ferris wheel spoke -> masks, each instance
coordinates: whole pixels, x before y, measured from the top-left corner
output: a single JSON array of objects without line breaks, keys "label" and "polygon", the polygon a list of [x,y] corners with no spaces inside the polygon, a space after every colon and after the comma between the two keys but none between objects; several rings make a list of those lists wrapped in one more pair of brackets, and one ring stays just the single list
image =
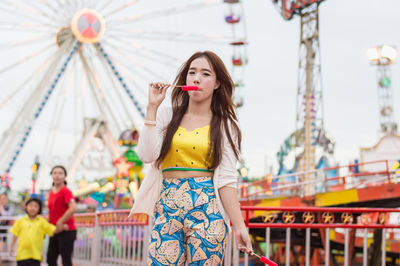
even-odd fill
[{"label": "ferris wheel spoke", "polygon": [[[134,76],[136,75],[132,75],[132,73],[138,74],[137,75],[137,77],[141,78],[142,78],[140,73],[139,73],[135,70],[129,69],[129,70],[122,65],[118,62],[116,62],[116,64],[118,68],[121,72],[125,74],[126,78],[132,83],[139,93],[141,93],[141,97],[142,95],[145,99],[147,96],[146,92],[141,88],[143,87],[137,84],[133,77]],[[147,81],[149,80],[144,80]]]},{"label": "ferris wheel spoke", "polygon": [[[4,0],[0,3],[4,5],[1,9],[8,12],[13,12],[10,14],[17,15],[18,15],[24,18],[28,18],[36,21],[43,24],[43,25],[52,24],[49,22],[54,22],[48,16],[44,16],[37,12],[37,10],[15,2],[16,1],[10,1]],[[15,8],[13,9],[9,9],[13,7]]]},{"label": "ferris wheel spoke", "polygon": [[[120,101],[117,102],[122,103],[124,102],[124,98],[121,93],[121,91],[119,87],[116,83],[115,81],[115,77],[112,76],[110,71],[106,71],[107,74],[110,81],[111,81],[113,88],[114,86],[114,91],[116,94],[119,100]],[[128,109],[126,104],[117,104],[114,106],[121,106],[125,114],[126,120],[127,121],[128,121],[136,127],[135,122],[132,118],[133,118],[131,115],[129,110]],[[100,56],[100,60],[103,65],[104,70],[105,69],[108,69],[108,66],[105,61],[105,58],[101,57]],[[123,72],[120,66],[117,67],[125,74],[124,70]],[[125,127],[131,126],[126,124],[125,123]],[[129,76],[131,75],[130,73]]]},{"label": "ferris wheel spoke", "polygon": [[[2,21],[0,25],[3,26],[3,25],[14,26],[32,27],[36,27],[40,30],[38,31],[44,31],[48,32],[48,29],[53,29],[57,26],[51,25],[50,25],[46,22],[36,20],[32,20],[35,22],[21,22],[17,23],[8,21]],[[23,18],[29,18],[29,17],[23,14],[20,14],[16,12],[13,10],[9,10],[5,9],[0,6],[0,10],[3,14],[3,12],[9,13],[13,13],[13,15],[22,17]]]},{"label": "ferris wheel spoke", "polygon": [[108,24],[110,26],[110,30],[116,23],[125,23],[123,24],[134,22],[136,21],[149,19],[158,18],[161,16],[167,16],[173,14],[181,13],[194,10],[198,11],[200,7],[201,8],[207,7],[211,5],[218,4],[222,3],[224,1],[218,0],[207,0],[198,3],[181,5],[182,6],[177,6],[172,8],[153,11],[145,14],[141,14],[125,17],[118,19],[109,21]]},{"label": "ferris wheel spoke", "polygon": [[[145,73],[141,72],[140,73],[137,69],[137,66],[134,66],[127,64],[126,60],[118,60],[120,61],[116,61],[115,64],[122,68],[127,69],[129,69],[133,74],[137,74],[134,76],[147,82],[150,80],[158,79],[161,81],[166,81],[166,78],[163,77],[158,74],[154,73],[155,72],[150,72],[143,68],[139,66]],[[122,58],[126,58],[128,56],[120,52],[118,52],[120,57]],[[150,73],[150,77],[149,75]]]},{"label": "ferris wheel spoke", "polygon": [[[65,94],[66,93],[59,89],[55,104],[56,111],[52,112],[52,118],[50,124],[50,126],[46,139],[47,140],[45,144],[44,151],[45,151],[44,155],[50,155],[50,157],[53,153],[53,149],[55,146],[55,141],[57,137],[59,130],[60,122],[63,120],[61,119],[64,108],[65,101],[63,99],[63,94]],[[67,88],[66,86],[65,91]]]},{"label": "ferris wheel spoke", "polygon": [[0,43],[0,49],[9,49],[16,48],[22,46],[40,42],[47,41],[53,36],[47,34],[37,37],[28,39],[20,40],[15,41],[11,42]]},{"label": "ferris wheel spoke", "polygon": [[139,48],[135,47],[134,48],[133,50],[132,47],[127,47],[123,46],[126,44],[122,43],[114,44],[109,41],[105,41],[102,43],[104,43],[115,49],[115,47],[118,47],[118,50],[122,50],[130,54],[135,54],[135,56],[137,56],[143,59],[150,60],[162,66],[174,65],[169,62],[169,60],[160,60],[162,59],[156,57],[153,55],[143,54],[144,51],[143,48]]},{"label": "ferris wheel spoke", "polygon": [[137,2],[137,0],[130,0],[130,1],[119,7],[107,13],[103,16],[105,18],[110,17],[110,16],[119,12],[129,7]]},{"label": "ferris wheel spoke", "polygon": [[46,0],[39,0],[39,2],[43,4],[46,8],[47,7],[48,10],[49,8],[49,11],[54,13],[56,14],[60,12],[55,8]]},{"label": "ferris wheel spoke", "polygon": [[[55,14],[51,12],[50,13],[45,11],[45,10],[38,7],[33,4],[35,2],[31,1],[29,6],[21,4],[19,5],[21,9],[28,10],[30,10],[30,13],[36,16],[43,16],[47,18],[51,21],[57,20],[59,19],[55,16],[51,14]],[[14,0],[13,2],[15,2]]]},{"label": "ferris wheel spoke", "polygon": [[[69,20],[74,12],[76,11],[71,5],[64,3],[63,2],[59,0],[55,0],[56,7],[55,5],[56,10],[61,10],[64,12],[61,12],[61,13],[58,11],[57,14],[59,14],[63,17],[61,18],[65,20],[63,21],[61,20],[62,21],[62,25],[69,22]],[[59,20],[60,22],[60,19],[58,19]]]},{"label": "ferris wheel spoke", "polygon": [[[186,42],[191,43],[206,42],[212,44],[216,44],[225,45],[230,42],[228,41],[231,40],[227,38],[221,39],[223,38],[217,38],[217,36],[209,36],[205,35],[201,36],[192,36],[183,34],[175,33],[158,35],[154,34],[133,34],[125,32],[124,36],[120,33],[119,38],[121,38],[125,37],[130,39],[134,38],[135,39],[158,40],[167,41],[173,39],[177,42]],[[109,36],[111,35],[105,35],[107,36],[105,37]]]},{"label": "ferris wheel spoke", "polygon": [[[5,137],[1,139],[0,148],[1,154],[9,154],[12,148],[17,147],[13,156],[11,153],[10,158],[6,157],[3,161],[12,158],[7,167],[7,171],[11,170],[18,155],[20,149],[26,141],[32,128],[34,120],[36,121],[38,111],[37,106],[47,87],[46,87],[62,57],[65,54],[66,50],[72,47],[73,41],[64,43],[57,52],[55,58],[47,69],[40,82],[25,103],[19,110],[15,116],[13,122],[9,125],[11,125],[6,132]],[[25,131],[25,137],[21,136]],[[36,109],[36,114],[32,115]],[[71,53],[76,49],[75,46]],[[22,133],[21,129],[25,129]],[[47,90],[51,92],[51,90]]]},{"label": "ferris wheel spoke", "polygon": [[[226,36],[218,34],[195,34],[188,32],[171,32],[159,31],[139,29],[130,29],[114,28],[113,31],[114,32],[129,34],[127,37],[134,37],[136,38],[144,36],[144,38],[158,38],[162,39],[164,38],[168,39],[173,38],[178,41],[187,39],[195,41],[203,41],[211,42],[209,41],[220,42],[225,44],[233,40],[231,36]],[[107,33],[104,35],[107,36]]]},{"label": "ferris wheel spoke", "polygon": [[[145,72],[149,73],[153,76],[161,80],[166,80],[166,79],[154,71],[150,69],[144,65],[138,60],[131,55],[131,53],[125,53],[119,49],[114,45],[110,44],[111,47],[114,48],[115,53],[120,55],[121,59],[120,61],[123,62],[127,61],[125,60],[127,59],[133,63],[137,66],[144,70]],[[128,65],[128,69],[134,69],[129,66]]]},{"label": "ferris wheel spoke", "polygon": [[[96,100],[97,106],[100,112],[103,116],[107,116],[107,114],[111,117],[112,121],[119,121],[113,112],[107,101],[105,99],[103,90],[101,88],[98,77],[95,73],[99,73],[94,71],[94,65],[90,66],[88,61],[83,55],[81,51],[79,52],[83,67],[83,68],[85,72],[89,87],[91,90],[93,95]],[[118,131],[122,131],[122,129],[118,123],[117,128],[118,126]],[[107,109],[107,113],[105,112]]]},{"label": "ferris wheel spoke", "polygon": [[26,84],[35,77],[39,75],[39,73],[43,71],[45,68],[55,56],[55,54],[53,54],[40,66],[25,80],[9,95],[4,100],[0,102],[0,109],[5,105],[6,105],[8,101],[9,101],[16,95],[24,88],[25,88]]},{"label": "ferris wheel spoke", "polygon": [[[118,42],[118,49],[122,49],[128,52],[134,53],[134,54],[143,58],[151,60],[159,64],[164,65],[178,66],[178,65],[182,60],[176,57],[157,51],[139,43],[133,42],[129,42],[129,40],[122,40],[122,38],[116,38],[116,37],[112,39],[113,41]],[[160,60],[160,57],[164,58],[167,61]],[[146,52],[146,55],[143,54],[138,51]],[[135,50],[131,51],[133,47]],[[156,57],[152,56],[156,55]],[[110,42],[106,42],[109,43],[110,45]],[[151,56],[147,55],[150,54]]]},{"label": "ferris wheel spoke", "polygon": [[50,28],[43,28],[43,26],[39,24],[25,23],[14,23],[4,22],[0,21],[0,29],[10,31],[20,31],[32,33],[44,33],[42,32],[48,33]]},{"label": "ferris wheel spoke", "polygon": [[54,47],[54,44],[52,44],[45,47],[34,52],[26,57],[11,64],[2,69],[0,69],[0,75],[6,71],[7,71],[24,63],[38,56],[47,51],[51,48]]},{"label": "ferris wheel spoke", "polygon": [[103,10],[107,8],[112,2],[113,1],[106,1],[105,4],[104,4],[101,6],[97,8],[98,12],[103,12]]}]

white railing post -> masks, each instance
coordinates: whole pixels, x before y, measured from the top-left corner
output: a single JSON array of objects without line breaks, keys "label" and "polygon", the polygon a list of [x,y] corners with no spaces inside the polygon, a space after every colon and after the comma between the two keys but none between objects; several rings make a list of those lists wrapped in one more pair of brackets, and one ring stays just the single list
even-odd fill
[{"label": "white railing post", "polygon": [[290,266],[290,251],[291,243],[290,245],[291,239],[291,230],[292,229],[288,228],[286,230],[286,253],[285,264],[286,266]]},{"label": "white railing post", "polygon": [[227,243],[226,250],[224,256],[224,266],[229,266],[233,264],[231,264],[232,256],[232,233],[229,233],[227,237]]},{"label": "white railing post", "polygon": [[239,265],[239,251],[236,244],[236,238],[233,233],[232,235],[232,239],[233,245],[232,244],[233,250],[233,260],[232,265],[236,266]]},{"label": "white railing post", "polygon": [[270,256],[270,229],[272,228],[268,227],[266,229],[266,240],[265,238],[266,244],[266,258],[268,258],[269,260]]},{"label": "white railing post", "polygon": [[[248,263],[249,257],[248,253],[243,253],[245,254],[244,261],[245,259],[244,264],[244,266],[248,266],[249,264]],[[249,231],[249,229],[247,226],[247,231]]]},{"label": "white railing post", "polygon": [[145,232],[144,230],[143,243],[143,248],[142,261],[142,265],[147,265],[148,251],[150,241],[150,237],[153,226],[153,222],[151,218],[151,217],[148,216],[148,225],[144,227]]},{"label": "white railing post", "polygon": [[386,231],[384,227],[382,230],[382,253],[381,260],[382,258],[381,265],[384,266],[386,265]]},{"label": "white railing post", "polygon": [[330,230],[331,229],[327,228],[325,230],[325,266],[329,266],[330,262],[330,236],[329,233],[330,235]]},{"label": "white railing post", "polygon": [[306,256],[305,260],[306,258],[305,264],[306,266],[310,266],[310,233],[311,229],[310,228],[306,228]]},{"label": "white railing post", "polygon": [[96,212],[95,217],[95,224],[93,229],[93,233],[91,249],[91,265],[99,265],[100,263],[100,257],[101,237],[101,231],[98,220],[98,216]]},{"label": "white railing post", "polygon": [[345,230],[345,243],[344,250],[345,248],[344,253],[344,265],[347,266],[348,266],[349,254],[349,233],[348,228],[343,229]]},{"label": "white railing post", "polygon": [[364,229],[363,244],[363,266],[367,266],[368,251],[367,246],[368,229],[366,228]]}]

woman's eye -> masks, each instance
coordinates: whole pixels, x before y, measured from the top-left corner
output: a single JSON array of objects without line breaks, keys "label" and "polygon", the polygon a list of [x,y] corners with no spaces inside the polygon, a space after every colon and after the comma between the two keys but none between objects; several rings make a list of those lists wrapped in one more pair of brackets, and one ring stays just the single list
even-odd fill
[{"label": "woman's eye", "polygon": [[204,76],[210,76],[210,74],[208,73],[203,73]]},{"label": "woman's eye", "polygon": [[187,74],[194,75],[196,73],[193,71],[191,71]]}]

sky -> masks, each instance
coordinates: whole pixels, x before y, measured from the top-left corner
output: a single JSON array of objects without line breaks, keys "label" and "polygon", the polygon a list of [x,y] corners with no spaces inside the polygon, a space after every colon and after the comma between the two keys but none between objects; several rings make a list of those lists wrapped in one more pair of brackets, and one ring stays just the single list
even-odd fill
[{"label": "sky", "polygon": [[[334,158],[339,164],[345,164],[359,157],[359,148],[373,146],[379,139],[379,126],[376,69],[369,65],[366,55],[366,49],[375,45],[386,44],[400,47],[400,18],[397,13],[400,7],[400,2],[395,0],[374,1],[370,0],[327,0],[320,5],[320,46],[321,50],[324,122],[325,128],[336,143]],[[298,16],[289,21],[284,21],[270,0],[243,0],[244,28],[247,34],[248,44],[247,48],[248,62],[244,76],[245,87],[242,91],[245,105],[238,110],[243,136],[243,157],[249,170],[249,177],[261,177],[270,169],[277,170],[276,153],[285,138],[295,130],[297,80],[300,25]],[[168,15],[167,23],[152,24],[152,29],[160,30],[164,29],[206,34],[227,31],[219,22],[227,10],[210,8],[193,13],[184,14],[179,17]],[[14,170],[14,175],[19,181],[14,183],[15,188],[29,188],[30,167],[36,154],[43,152],[44,148],[39,139],[46,135],[46,125],[54,112],[48,111],[40,120]],[[228,65],[231,55],[222,47],[211,44],[194,42],[187,45],[159,42],[148,44],[183,60],[195,51],[209,49],[216,51]],[[15,99],[5,108],[0,107],[1,128],[0,132],[4,132],[11,122],[18,108],[22,106],[29,93]],[[2,90],[8,93],[16,86],[12,85],[19,76],[32,72],[30,62],[13,74],[0,76]],[[392,66],[392,84],[394,95],[396,121],[399,122],[400,114],[399,63]],[[172,81],[181,60],[173,64],[153,69],[167,80]],[[140,89],[136,92],[143,107],[146,103],[146,84],[155,78],[139,81]],[[168,9],[167,1],[139,2],[138,9],[154,8],[150,4],[157,2],[157,7]],[[1,66],[19,55],[17,51],[3,49]],[[62,123],[60,137],[67,138],[66,134],[74,129]],[[50,110],[57,110],[57,100],[51,100],[46,108]],[[68,150],[68,141],[58,141],[59,149]],[[16,38],[15,33],[7,31],[8,40]],[[49,186],[49,177],[45,175],[43,186]],[[143,60],[141,63],[152,69],[150,61]],[[74,94],[65,89],[65,99]],[[171,0],[171,6],[180,1]],[[32,65],[37,67],[39,63],[33,61]],[[25,49],[34,50],[33,46]],[[67,114],[73,110],[67,109]],[[75,118],[70,115],[68,119]]]},{"label": "sky", "polygon": [[[320,5],[320,43],[322,67],[324,119],[324,124],[328,134],[336,141],[335,158],[338,163],[345,164],[359,157],[359,148],[373,146],[379,138],[379,125],[376,71],[369,63],[366,57],[366,50],[374,45],[387,44],[399,47],[400,43],[400,19],[395,10],[400,7],[400,2],[387,0],[379,1],[347,1],[341,0],[331,1],[327,0]],[[244,1],[249,42],[249,63],[246,74],[247,89],[245,106],[240,111],[240,115],[243,132],[243,154],[249,168],[249,176],[264,175],[271,165],[277,170],[275,155],[283,141],[295,128],[298,53],[300,26],[299,18],[294,18],[290,21],[284,21],[278,14],[270,1]],[[399,63],[392,66],[392,87],[394,92],[395,118],[398,123],[400,116]]]}]

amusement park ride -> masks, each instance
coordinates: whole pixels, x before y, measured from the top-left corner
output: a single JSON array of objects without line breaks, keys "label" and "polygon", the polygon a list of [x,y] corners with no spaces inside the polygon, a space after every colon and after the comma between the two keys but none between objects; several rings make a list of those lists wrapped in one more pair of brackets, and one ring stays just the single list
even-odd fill
[{"label": "amusement park ride", "polygon": [[[150,2],[126,1],[122,4],[112,1],[65,1],[40,1],[28,4],[23,1],[1,1],[0,14],[7,22],[2,23],[0,29],[9,40],[3,40],[0,44],[3,59],[0,66],[3,84],[7,84],[0,97],[0,114],[6,118],[2,123],[0,146],[0,168],[3,188],[9,189],[11,177],[14,183],[22,180],[21,169],[28,169],[38,154],[35,164],[39,165],[32,174],[33,190],[37,192],[37,186],[50,183],[42,181],[47,179],[50,168],[56,164],[62,164],[67,167],[69,178],[75,181],[85,176],[88,180],[116,175],[116,166],[112,163],[124,156],[122,146],[118,145],[118,137],[127,127],[134,132],[142,122],[147,95],[144,89],[150,81],[158,80],[169,83],[185,56],[201,49],[211,49],[224,51],[225,59],[230,60],[236,87],[236,106],[244,105],[241,90],[244,85],[244,70],[247,62],[245,29],[242,4],[238,1],[207,0],[203,1],[164,1],[162,6]],[[192,20],[200,21],[206,14],[213,13],[225,13],[224,17],[209,17],[204,22],[214,26],[196,23],[189,30],[181,25],[189,26]],[[183,58],[177,58],[174,54],[181,54]],[[231,47],[228,55],[226,47]]]},{"label": "amusement park ride", "polygon": [[[390,88],[390,74],[388,66],[393,63],[396,54],[391,47],[384,46],[368,52],[371,63],[378,66],[378,90],[382,138],[375,147],[361,150],[361,162],[349,165],[329,167],[327,159],[333,155],[334,141],[326,135],[323,122],[321,67],[319,41],[318,9],[323,0],[272,0],[285,21],[299,15],[301,24],[297,101],[296,130],[284,142],[277,155],[280,166],[278,176],[268,175],[265,179],[241,185],[241,205],[246,206],[289,208],[297,207],[400,207],[400,158],[399,154],[400,137],[396,135],[397,126],[393,118],[393,100]],[[250,221],[269,223],[273,225],[297,222],[310,223],[305,213],[279,212],[254,211],[249,213]],[[329,237],[332,243],[338,247],[345,245],[343,233],[334,231],[335,234],[327,235],[325,230],[314,230],[315,256],[315,265],[320,265],[321,251],[325,248],[323,239]],[[333,216],[327,212],[316,218],[322,224],[340,220],[344,223],[349,222],[340,217]],[[374,244],[368,265],[378,265],[379,257],[379,244]],[[391,243],[389,250],[394,261],[400,252],[399,240],[390,239]],[[252,233],[257,244],[266,242],[266,237],[262,230],[253,229]],[[282,231],[276,230],[270,241],[277,243],[278,249],[283,251],[282,240]],[[354,229],[350,240],[352,249],[350,254],[355,254],[358,240]],[[368,217],[368,222],[385,224],[389,219],[379,220],[377,214],[372,213]],[[284,163],[289,156],[295,157],[295,163],[290,170]],[[292,236],[292,242],[303,243],[305,235]],[[374,230],[373,242],[382,238],[382,231]],[[359,223],[360,219],[355,217],[349,223]],[[282,254],[278,251],[273,258],[278,259]],[[344,265],[352,265],[353,256]],[[339,257],[330,255],[331,262]],[[298,252],[304,252],[300,244]],[[320,157],[319,162],[315,161],[318,154]],[[298,261],[302,257],[293,255]]]},{"label": "amusement park ride", "polygon": [[[316,163],[316,151],[317,147],[321,148],[324,155],[333,153],[334,147],[334,141],[328,137],[324,129],[323,116],[323,102],[319,40],[318,6],[323,0],[295,1],[281,1],[273,0],[273,3],[277,5],[284,20],[290,20],[296,15],[300,17],[301,27],[300,37],[298,79],[297,100],[296,130],[284,142],[278,154],[278,160],[280,165],[279,174],[283,174],[296,171],[309,171],[315,169]],[[289,153],[295,153],[295,164],[291,170],[287,171],[284,162]],[[314,189],[313,186],[307,186],[306,190],[306,194],[312,194]],[[311,179],[311,177],[306,177],[306,179]]]}]

